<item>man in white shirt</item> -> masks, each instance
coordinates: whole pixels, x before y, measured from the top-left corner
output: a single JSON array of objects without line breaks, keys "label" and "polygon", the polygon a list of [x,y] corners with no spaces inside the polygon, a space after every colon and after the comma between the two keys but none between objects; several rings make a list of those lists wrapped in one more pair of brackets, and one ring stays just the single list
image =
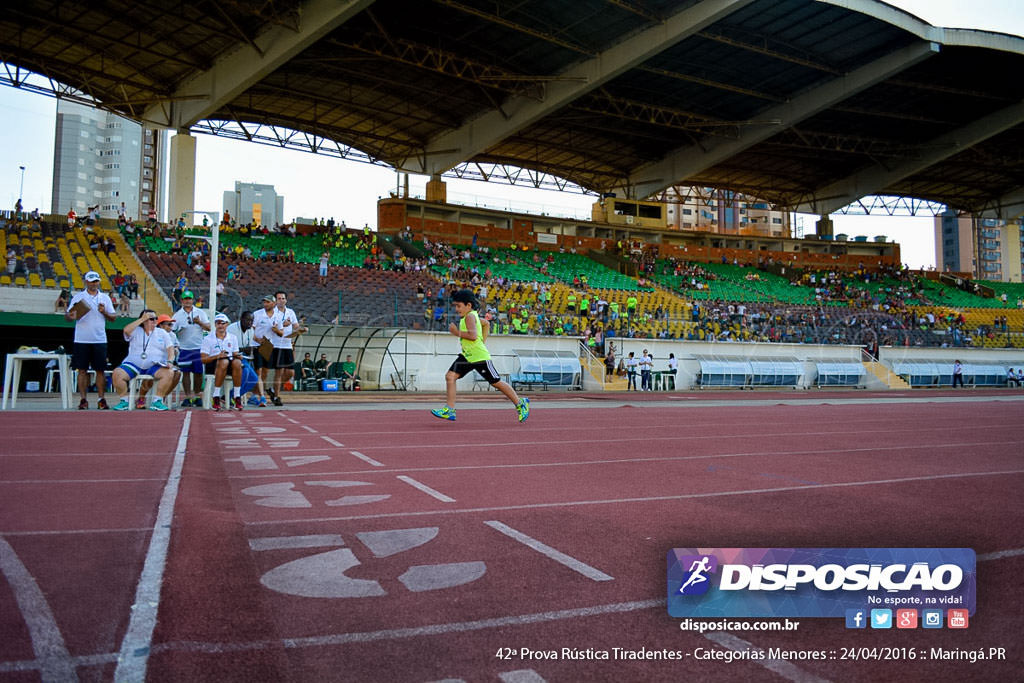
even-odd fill
[{"label": "man in white shirt", "polygon": [[246,386],[255,382],[252,378],[256,373],[254,366],[255,358],[258,354],[258,344],[254,341],[255,331],[253,324],[254,314],[249,311],[243,311],[239,320],[228,325],[227,332],[238,340],[242,364],[242,378],[243,399],[245,391],[251,391],[253,395],[249,398],[248,405],[259,406],[261,397],[258,383],[250,389]]},{"label": "man in white shirt", "polygon": [[200,350],[205,332],[211,331],[210,319],[205,312],[194,306],[195,297],[191,291],[185,290],[181,295],[182,308],[174,313],[172,329],[177,335],[180,351],[178,364],[182,374],[182,387],[185,397],[181,405],[183,407],[201,407],[201,400],[203,376],[203,365],[200,359]]},{"label": "man in white shirt", "polygon": [[113,377],[114,388],[121,400],[112,408],[117,411],[127,411],[130,407],[128,398],[130,381],[139,375],[146,374],[153,376],[157,383],[157,397],[150,406],[153,411],[166,411],[170,408],[163,402],[173,388],[176,373],[170,366],[173,361],[175,353],[175,345],[171,335],[158,327],[158,317],[152,309],[144,309],[138,319],[125,326],[123,333],[124,338],[129,344],[129,352],[120,365],[114,370]]},{"label": "man in white shirt", "polygon": [[223,408],[221,394],[223,383],[229,369],[232,375],[232,400],[228,407],[239,411],[243,410],[240,392],[242,371],[241,354],[237,338],[227,332],[229,317],[221,312],[214,317],[214,332],[203,339],[200,354],[206,373],[214,375],[213,400],[213,411],[219,411]]},{"label": "man in white shirt", "polygon": [[268,390],[274,406],[283,406],[280,394],[283,384],[291,379],[294,373],[293,369],[294,363],[293,338],[303,331],[293,310],[287,307],[287,294],[283,291],[277,291],[275,295],[275,307],[270,314],[271,325],[269,338],[273,347],[271,359],[271,366],[275,369],[274,388]]},{"label": "man in white shirt", "polygon": [[625,365],[627,373],[627,391],[632,390],[637,391],[636,378],[638,363],[638,359],[635,358],[634,352],[629,352],[627,357],[625,360]]},{"label": "man in white shirt", "polygon": [[88,410],[87,392],[89,384],[88,372],[91,368],[95,373],[95,382],[99,399],[96,408],[105,410],[110,408],[105,399],[107,352],[107,340],[105,323],[116,319],[116,311],[112,301],[108,295],[100,291],[100,275],[94,271],[88,271],[84,277],[86,290],[75,294],[70,300],[64,319],[76,321],[73,349],[72,365],[78,372],[78,389],[80,396],[79,410]]},{"label": "man in white shirt", "polygon": [[261,298],[262,308],[253,312],[253,343],[257,348],[254,354],[254,367],[258,373],[259,407],[267,407],[267,399],[264,395],[268,371],[271,366],[271,350],[270,340],[271,316],[275,308],[276,298],[272,295],[266,295]]},{"label": "man in white shirt", "polygon": [[641,377],[641,391],[649,391],[653,390],[652,381],[653,358],[649,353],[647,349],[644,349],[643,354],[639,362]]}]

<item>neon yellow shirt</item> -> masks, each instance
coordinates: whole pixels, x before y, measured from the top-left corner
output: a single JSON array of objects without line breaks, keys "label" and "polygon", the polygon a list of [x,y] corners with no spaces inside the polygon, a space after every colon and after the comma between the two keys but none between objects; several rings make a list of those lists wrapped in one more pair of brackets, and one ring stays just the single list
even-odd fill
[{"label": "neon yellow shirt", "polygon": [[477,338],[473,341],[460,337],[460,342],[463,356],[470,362],[474,363],[489,360],[491,356],[483,341],[483,327],[478,315],[475,311],[471,311],[459,321],[459,330],[462,332],[467,332],[466,321],[472,315],[476,321]]}]

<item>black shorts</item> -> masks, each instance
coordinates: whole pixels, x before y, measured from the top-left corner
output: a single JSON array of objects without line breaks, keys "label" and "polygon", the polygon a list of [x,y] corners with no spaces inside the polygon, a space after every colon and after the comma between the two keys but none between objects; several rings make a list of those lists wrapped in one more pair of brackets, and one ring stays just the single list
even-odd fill
[{"label": "black shorts", "polygon": [[269,366],[276,369],[293,369],[294,363],[294,354],[292,349],[280,348],[274,348],[271,354]]},{"label": "black shorts", "polygon": [[258,345],[257,347],[253,347],[253,359],[252,364],[254,369],[258,370],[272,367],[269,359],[264,359],[260,353]]},{"label": "black shorts", "polygon": [[449,368],[449,372],[455,373],[460,379],[471,371],[475,371],[491,385],[495,384],[501,381],[500,377],[494,367],[490,359],[474,363],[469,362],[461,353]]},{"label": "black shorts", "polygon": [[94,370],[98,372],[105,372],[107,365],[107,345],[104,343],[80,343],[76,342],[73,344],[72,365],[73,368],[79,370]]}]

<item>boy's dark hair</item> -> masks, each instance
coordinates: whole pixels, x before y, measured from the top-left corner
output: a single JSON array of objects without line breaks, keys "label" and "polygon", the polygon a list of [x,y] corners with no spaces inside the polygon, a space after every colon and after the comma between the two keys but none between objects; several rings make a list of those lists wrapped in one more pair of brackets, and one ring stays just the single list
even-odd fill
[{"label": "boy's dark hair", "polygon": [[468,304],[475,309],[478,305],[476,298],[472,291],[465,289],[455,292],[451,297],[452,302],[459,302]]}]

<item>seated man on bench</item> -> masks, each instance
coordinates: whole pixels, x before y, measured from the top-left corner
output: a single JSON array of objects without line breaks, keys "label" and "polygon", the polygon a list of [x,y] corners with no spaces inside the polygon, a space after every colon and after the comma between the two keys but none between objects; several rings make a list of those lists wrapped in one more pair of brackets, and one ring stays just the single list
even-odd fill
[{"label": "seated man on bench", "polygon": [[204,365],[205,375],[214,375],[214,386],[212,391],[213,401],[212,409],[219,412],[222,408],[221,390],[229,367],[232,375],[232,400],[228,407],[239,411],[243,410],[240,391],[242,376],[241,351],[236,337],[227,333],[227,328],[230,321],[227,315],[219,312],[214,319],[214,332],[203,339],[199,357]]}]

